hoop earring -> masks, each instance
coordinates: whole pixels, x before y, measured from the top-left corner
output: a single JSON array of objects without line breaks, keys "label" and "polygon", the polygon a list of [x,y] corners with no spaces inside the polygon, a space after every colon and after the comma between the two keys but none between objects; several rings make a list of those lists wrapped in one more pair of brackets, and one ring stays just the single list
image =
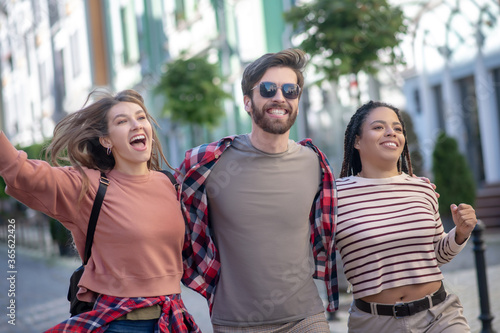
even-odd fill
[{"label": "hoop earring", "polygon": [[107,155],[111,155],[111,148],[109,147],[108,146],[106,151]]}]

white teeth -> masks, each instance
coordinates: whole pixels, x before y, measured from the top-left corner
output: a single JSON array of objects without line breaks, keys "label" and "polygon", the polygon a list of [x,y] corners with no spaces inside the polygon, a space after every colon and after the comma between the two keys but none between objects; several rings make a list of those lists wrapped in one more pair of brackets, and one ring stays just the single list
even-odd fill
[{"label": "white teeth", "polygon": [[144,140],[146,139],[145,135],[138,135],[133,137],[132,137],[130,141],[131,142],[135,141],[136,140]]},{"label": "white teeth", "polygon": [[269,110],[269,113],[276,115],[282,115],[286,114],[286,111],[281,109],[273,109]]},{"label": "white teeth", "polygon": [[384,143],[384,145],[393,147],[397,147],[397,145],[395,143],[391,142],[388,142]]}]

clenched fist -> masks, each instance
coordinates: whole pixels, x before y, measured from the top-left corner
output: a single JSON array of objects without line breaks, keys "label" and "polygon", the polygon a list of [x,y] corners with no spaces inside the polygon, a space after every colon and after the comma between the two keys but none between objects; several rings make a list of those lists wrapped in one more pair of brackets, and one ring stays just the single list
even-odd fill
[{"label": "clenched fist", "polygon": [[452,204],[450,207],[452,214],[453,221],[456,226],[456,230],[455,241],[459,244],[463,244],[469,237],[477,222],[475,211],[472,206],[467,204],[462,203],[458,205]]}]

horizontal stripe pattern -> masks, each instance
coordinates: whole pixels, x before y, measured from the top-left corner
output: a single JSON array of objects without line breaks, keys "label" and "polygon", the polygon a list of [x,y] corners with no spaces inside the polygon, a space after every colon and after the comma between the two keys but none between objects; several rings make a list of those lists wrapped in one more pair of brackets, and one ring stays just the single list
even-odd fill
[{"label": "horizontal stripe pattern", "polygon": [[351,176],[337,180],[338,206],[338,221],[335,240],[344,265],[344,272],[348,280],[352,284],[354,298],[360,298],[379,293],[386,289],[412,284],[424,283],[443,279],[439,266],[450,261],[465,245],[457,245],[454,240],[454,230],[446,235],[438,211],[438,202],[435,194],[430,185],[418,179],[403,174],[395,177],[380,179],[371,179]]}]

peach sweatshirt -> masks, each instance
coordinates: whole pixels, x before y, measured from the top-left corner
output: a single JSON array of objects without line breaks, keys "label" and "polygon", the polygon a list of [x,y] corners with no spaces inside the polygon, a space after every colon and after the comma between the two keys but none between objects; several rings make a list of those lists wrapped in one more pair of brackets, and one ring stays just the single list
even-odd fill
[{"label": "peach sweatshirt", "polygon": [[[80,282],[79,299],[87,301],[93,300],[99,294],[123,297],[148,297],[180,293],[180,281],[183,271],[181,250],[183,246],[185,226],[175,190],[167,176],[159,172],[151,171],[148,175],[132,176],[113,170],[106,175],[110,181],[101,209],[95,233],[91,256]],[[89,178],[89,192],[78,202],[82,181],[81,173],[71,167],[51,167],[48,163],[38,160],[28,160],[25,152],[16,150],[1,131],[0,136],[0,173],[7,185],[6,192],[31,208],[42,212],[58,220],[71,231],[79,254],[83,255],[89,217],[98,185],[100,174],[98,170],[84,169]]]}]

